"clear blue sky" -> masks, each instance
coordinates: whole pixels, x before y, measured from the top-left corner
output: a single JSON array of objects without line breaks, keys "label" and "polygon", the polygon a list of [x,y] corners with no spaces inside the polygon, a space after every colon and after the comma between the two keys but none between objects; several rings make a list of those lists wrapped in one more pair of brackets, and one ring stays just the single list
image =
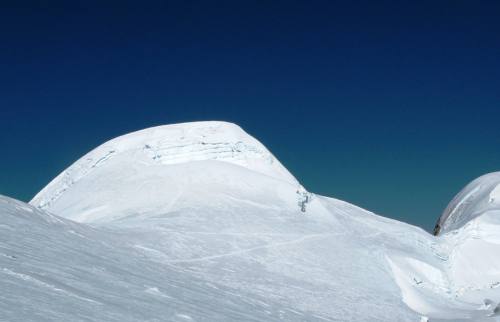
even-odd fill
[{"label": "clear blue sky", "polygon": [[224,120],[237,123],[264,143],[310,191],[346,200],[383,215],[419,225],[429,230],[450,199],[467,182],[483,173],[500,170],[500,2],[494,1],[192,1],[126,2],[52,1],[4,5],[0,9],[0,148],[0,193],[27,201],[52,178],[89,150],[115,136],[154,125],[200,120]]}]

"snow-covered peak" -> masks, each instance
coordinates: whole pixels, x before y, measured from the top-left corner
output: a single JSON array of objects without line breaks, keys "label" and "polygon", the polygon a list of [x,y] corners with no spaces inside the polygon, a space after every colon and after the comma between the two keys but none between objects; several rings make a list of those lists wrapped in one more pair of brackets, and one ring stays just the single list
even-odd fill
[{"label": "snow-covered peak", "polygon": [[[0,311],[29,321],[40,318],[40,302],[53,305],[43,311],[48,320],[65,320],[75,316],[98,321],[155,320],[266,321],[408,321],[500,321],[500,259],[496,255],[500,248],[500,172],[486,175],[469,184],[451,203],[439,222],[442,232],[455,231],[437,238],[416,227],[380,217],[347,203],[306,192],[264,146],[235,125],[221,122],[200,122],[157,127],[136,132],[111,140],[81,158],[56,178],[31,201],[33,205],[48,212],[0,197],[0,268],[0,286],[5,296],[0,295]],[[102,305],[113,307],[112,311],[95,310]]]},{"label": "snow-covered peak", "polygon": [[[138,211],[161,207],[171,209],[179,193],[186,185],[192,188],[197,185],[206,191],[214,188],[224,178],[223,183],[233,187],[237,184],[257,187],[252,177],[263,177],[260,184],[269,179],[295,187],[299,186],[298,182],[276,158],[258,141],[249,135],[238,126],[232,123],[211,121],[175,124],[155,127],[120,136],[105,143],[90,152],[76,162],[58,176],[33,198],[31,204],[58,214],[64,212],[65,216],[77,220],[93,220],[102,216],[107,210],[117,212],[117,210]],[[121,208],[111,207],[107,201],[114,201],[121,204]],[[83,218],[80,213],[87,213]]]},{"label": "snow-covered peak", "polygon": [[500,210],[500,172],[493,172],[482,176],[474,180],[470,183],[457,194],[448,205],[436,224],[435,231],[436,235],[442,234],[460,228],[473,219],[487,212],[495,210]]}]

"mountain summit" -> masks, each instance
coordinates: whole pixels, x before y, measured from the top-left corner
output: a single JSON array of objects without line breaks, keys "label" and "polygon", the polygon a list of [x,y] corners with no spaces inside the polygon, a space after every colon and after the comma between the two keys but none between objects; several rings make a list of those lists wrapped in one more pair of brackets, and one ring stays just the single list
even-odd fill
[{"label": "mountain summit", "polygon": [[421,321],[499,321],[500,307],[500,223],[497,207],[499,174],[490,174],[471,183],[452,201],[439,222],[439,236],[434,236],[417,227],[382,217],[348,203],[308,192],[300,184],[263,145],[233,124],[222,122],[196,122],[155,127],[125,135],[107,142],[85,155],[58,176],[33,198],[30,205],[0,196],[0,290],[0,320],[117,321],[380,321],[414,322]]},{"label": "mountain summit", "polygon": [[148,209],[170,211],[176,202],[181,191],[196,186],[210,190],[216,188],[211,186],[228,184],[227,191],[235,186],[250,185],[260,182],[251,177],[263,177],[298,187],[298,182],[262,144],[242,130],[239,126],[231,123],[214,121],[186,123],[154,127],[124,135],[108,141],[87,154],[64,171],[35,196],[30,203],[41,209],[57,213],[74,220],[85,222],[113,220],[137,212],[143,213]]}]

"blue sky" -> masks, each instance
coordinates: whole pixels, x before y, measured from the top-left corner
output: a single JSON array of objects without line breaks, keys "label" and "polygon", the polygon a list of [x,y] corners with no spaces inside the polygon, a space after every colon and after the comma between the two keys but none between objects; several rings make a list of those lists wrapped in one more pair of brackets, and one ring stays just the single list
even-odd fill
[{"label": "blue sky", "polygon": [[383,215],[415,224],[429,230],[450,199],[469,181],[483,173],[500,170],[500,129],[498,125],[500,101],[500,4],[492,1],[427,1],[416,2],[394,1],[219,1],[105,2],[79,2],[5,4],[0,11],[0,31],[2,42],[0,54],[0,141],[2,152],[0,160],[0,193],[27,201],[56,175],[89,150],[115,136],[154,125],[201,120],[223,120],[237,123],[264,143],[309,190],[349,201]]}]

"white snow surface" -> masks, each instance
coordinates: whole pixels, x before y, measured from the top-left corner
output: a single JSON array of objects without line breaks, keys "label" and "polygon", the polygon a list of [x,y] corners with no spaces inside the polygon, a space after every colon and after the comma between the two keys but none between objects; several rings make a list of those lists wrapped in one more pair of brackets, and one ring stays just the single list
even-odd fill
[{"label": "white snow surface", "polygon": [[[209,185],[212,180],[224,180],[217,172],[212,174],[210,166],[197,166],[204,174],[193,175],[189,170],[177,173],[177,168],[198,163],[207,165],[211,161],[222,161],[225,166],[235,165],[264,176],[268,176],[290,184],[298,185],[297,181],[261,143],[247,134],[237,125],[224,122],[195,122],[155,127],[127,134],[109,141],[85,155],[58,176],[33,198],[31,203],[42,209],[47,209],[54,213],[64,213],[66,217],[78,221],[115,220],[119,217],[124,217],[136,212],[154,211],[158,212],[166,211],[165,207],[174,203],[173,198],[182,192],[182,187],[175,185],[182,182],[187,185],[196,184],[199,177]],[[113,215],[108,215],[111,210]]]},{"label": "white snow surface", "polygon": [[[0,196],[0,302],[0,321],[370,321],[499,321],[500,283],[500,214],[492,207],[480,215],[462,212],[463,220],[443,224],[441,236],[434,236],[416,227],[379,216],[345,202],[307,192],[264,146],[235,125],[222,122],[198,122],[158,127],[132,133],[110,141],[90,152],[57,177],[28,204]],[[489,199],[497,200],[500,191],[494,186],[486,193]]]},{"label": "white snow surface", "polygon": [[470,183],[453,198],[441,216],[438,222],[440,233],[445,233],[460,228],[473,219],[491,211],[500,211],[500,172],[494,172],[483,175]]}]

